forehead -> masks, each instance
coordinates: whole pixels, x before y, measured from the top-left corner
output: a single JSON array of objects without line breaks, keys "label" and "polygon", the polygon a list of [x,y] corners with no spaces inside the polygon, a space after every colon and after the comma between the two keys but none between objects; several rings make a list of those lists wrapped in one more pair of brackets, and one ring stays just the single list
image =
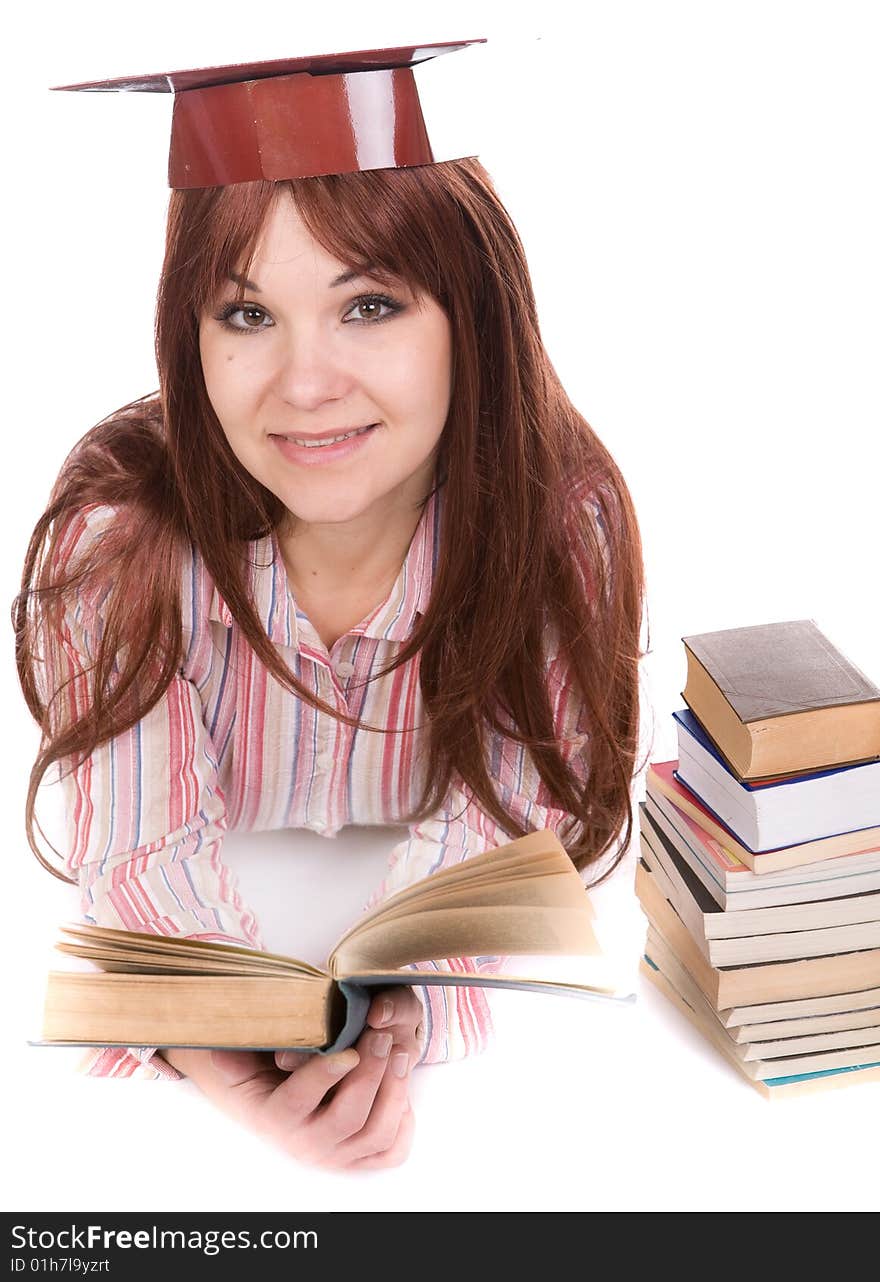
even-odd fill
[{"label": "forehead", "polygon": [[[359,236],[357,244],[342,244],[330,249],[313,233],[296,204],[294,196],[288,191],[280,191],[273,200],[255,240],[249,264],[235,267],[236,275],[267,290],[305,285],[335,289],[357,278],[365,278],[389,288],[406,288],[419,298],[424,287],[396,262],[383,261],[382,252],[372,255]],[[344,218],[336,225],[328,227],[329,236],[338,238]]]},{"label": "forehead", "polygon": [[256,240],[253,255],[254,270],[279,272],[311,269],[318,262],[334,264],[340,261],[326,250],[312,234],[302,217],[291,194],[287,192],[281,192],[274,198]]}]

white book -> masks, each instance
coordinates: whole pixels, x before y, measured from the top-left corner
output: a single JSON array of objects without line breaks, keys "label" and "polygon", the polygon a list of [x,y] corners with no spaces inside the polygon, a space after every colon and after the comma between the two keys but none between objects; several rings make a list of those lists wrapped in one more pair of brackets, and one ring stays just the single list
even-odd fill
[{"label": "white book", "polygon": [[689,709],[675,713],[679,752],[677,776],[735,835],[748,850],[757,853],[880,825],[880,760],[794,778],[758,787],[746,785],[731,774]]}]

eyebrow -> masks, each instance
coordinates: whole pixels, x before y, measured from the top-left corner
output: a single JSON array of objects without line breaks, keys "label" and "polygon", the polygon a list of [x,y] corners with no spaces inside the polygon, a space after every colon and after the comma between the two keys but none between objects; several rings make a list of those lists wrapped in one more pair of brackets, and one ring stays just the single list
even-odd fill
[{"label": "eyebrow", "polygon": [[[353,280],[361,278],[367,278],[373,268],[373,264],[367,264],[364,269],[350,269],[340,274],[329,283],[329,288],[335,288],[349,283]],[[254,282],[231,271],[227,278],[241,287],[257,293],[262,292],[259,286]]]}]

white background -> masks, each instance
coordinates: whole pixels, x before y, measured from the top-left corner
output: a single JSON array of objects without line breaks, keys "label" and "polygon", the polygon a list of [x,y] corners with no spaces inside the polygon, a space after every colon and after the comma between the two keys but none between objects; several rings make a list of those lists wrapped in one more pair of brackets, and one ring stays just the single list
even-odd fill
[{"label": "white background", "polygon": [[[478,0],[419,17],[411,4],[308,6],[156,3],[142,13],[86,2],[31,6],[3,92],[5,425],[3,597],[11,605],[28,538],[66,452],[89,426],[121,404],[156,387],[150,324],[164,235],[170,97],[49,94],[50,84],[332,50],[489,36],[489,44],[425,69],[423,93],[442,109],[456,154],[479,153],[520,230],[532,270],[546,346],[569,394],[618,459],[636,500],[645,546],[652,644],[644,665],[647,740],[654,760],[674,756],[671,710],[681,705],[683,634],[778,619],[811,617],[877,681],[878,302],[878,9],[872,2],[582,3],[575,19],[562,4],[542,3],[521,20]],[[414,1079],[417,1139],[404,1167],[355,1177],[311,1170],[275,1154],[214,1110],[189,1086],[77,1078],[66,1052],[30,1049],[57,923],[74,911],[71,893],[38,867],[23,838],[23,796],[37,738],[15,681],[11,629],[3,632],[3,824],[7,894],[3,1208],[21,1210],[566,1210],[863,1210],[876,1207],[877,1084],[768,1104],[717,1057],[635,971],[644,926],[631,892],[632,858],[594,895],[607,954],[640,991],[636,1006],[616,1009],[523,993],[495,995],[497,1040],[481,1058],[420,1070]],[[346,830],[333,844],[304,831],[229,838],[228,853],[275,946],[320,958],[378,880],[399,830]]]}]

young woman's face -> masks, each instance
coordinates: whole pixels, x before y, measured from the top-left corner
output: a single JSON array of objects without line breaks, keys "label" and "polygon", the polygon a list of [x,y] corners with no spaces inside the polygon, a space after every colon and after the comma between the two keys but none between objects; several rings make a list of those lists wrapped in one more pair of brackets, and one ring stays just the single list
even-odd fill
[{"label": "young woman's face", "polygon": [[[233,281],[212,310],[200,319],[200,354],[208,395],[229,443],[239,462],[303,523],[352,521],[379,502],[382,507],[421,500],[431,488],[436,452],[449,409],[452,371],[451,328],[444,310],[429,296],[418,297],[401,284],[392,288],[355,273],[321,247],[305,227],[290,197],[276,200],[259,243],[242,304],[236,301]],[[365,428],[371,430],[335,445],[295,444]]]}]

